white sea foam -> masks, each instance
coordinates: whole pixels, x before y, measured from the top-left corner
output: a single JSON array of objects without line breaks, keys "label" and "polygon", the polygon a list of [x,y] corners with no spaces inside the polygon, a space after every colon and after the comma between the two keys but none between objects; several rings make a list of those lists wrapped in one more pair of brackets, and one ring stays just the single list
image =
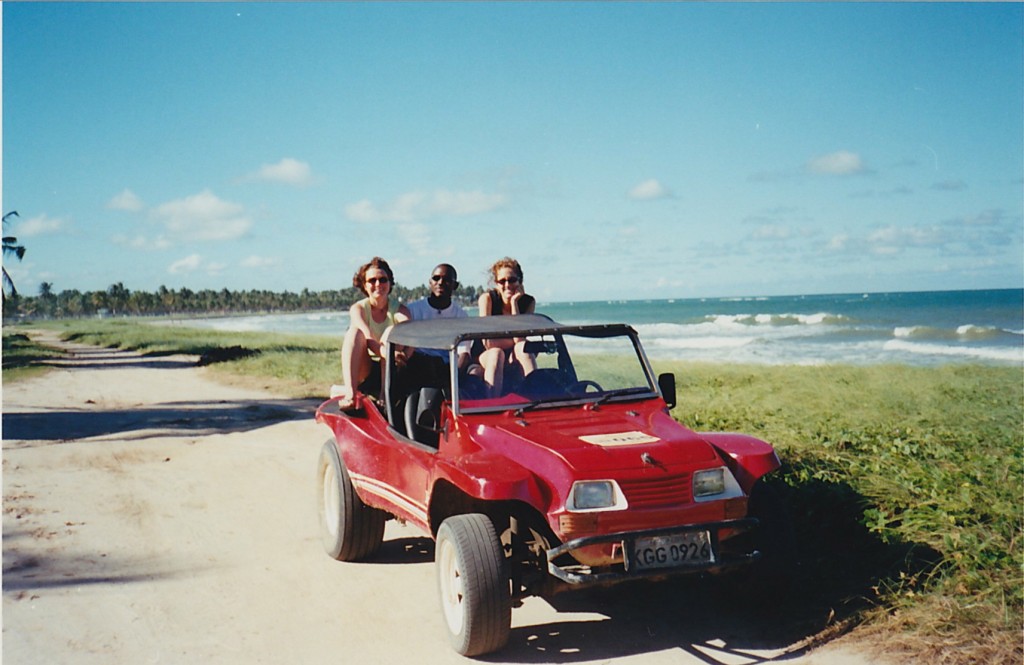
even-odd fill
[{"label": "white sea foam", "polygon": [[910,342],[904,340],[894,339],[886,342],[883,346],[884,350],[890,352],[900,352],[914,354],[953,357],[960,357],[966,359],[975,359],[1019,363],[1024,362],[1024,347],[1013,348],[1001,347],[976,347]]},{"label": "white sea foam", "polygon": [[976,341],[996,338],[1002,335],[1011,333],[995,327],[970,324],[965,324],[952,329],[940,328],[919,325],[915,326],[897,327],[893,329],[893,337],[904,339],[916,339]]},{"label": "white sea foam", "polygon": [[659,338],[649,338],[645,340],[645,347],[665,349],[701,349],[732,348],[743,347],[758,340],[753,337],[725,337],[716,336],[712,337]]},{"label": "white sea foam", "polygon": [[959,326],[956,330],[956,334],[960,337],[966,339],[988,339],[1001,335],[1003,331],[994,327],[969,324]]},{"label": "white sea foam", "polygon": [[[712,299],[665,301],[610,301],[606,303],[552,303],[541,310],[562,323],[578,325],[623,320],[638,331],[652,361],[673,359],[718,362],[815,365],[834,363],[852,364],[901,363],[916,365],[936,365],[952,362],[974,362],[1021,365],[1024,361],[1024,334],[1017,309],[1009,315],[999,309],[994,315],[988,307],[964,310],[959,301],[953,301],[957,309],[907,307],[878,298],[856,295],[795,302],[761,298]],[[349,322],[346,310],[340,311],[174,320],[173,325],[231,330],[326,335],[341,338]]]},{"label": "white sea foam", "polygon": [[908,327],[896,327],[893,332],[893,336],[897,338],[910,338],[919,334],[925,328],[921,326],[910,326]]},{"label": "white sea foam", "polygon": [[848,318],[840,315],[822,312],[811,314],[784,313],[772,314],[768,313],[750,314],[729,314],[709,315],[705,318],[721,325],[730,325],[734,324],[748,326],[754,325],[769,326],[804,325],[809,326],[831,324],[839,324],[849,322]]}]

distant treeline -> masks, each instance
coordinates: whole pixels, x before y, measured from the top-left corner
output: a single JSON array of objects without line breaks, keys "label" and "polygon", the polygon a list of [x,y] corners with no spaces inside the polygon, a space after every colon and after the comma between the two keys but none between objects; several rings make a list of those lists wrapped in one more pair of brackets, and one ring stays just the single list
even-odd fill
[{"label": "distant treeline", "polygon": [[[65,290],[54,294],[51,284],[43,282],[37,296],[18,295],[3,299],[3,315],[5,320],[32,318],[61,318],[138,315],[193,315],[347,310],[350,305],[363,297],[363,293],[352,287],[341,290],[312,291],[305,289],[298,293],[261,290],[233,291],[226,289],[193,291],[187,288],[175,290],[162,285],[156,292],[132,291],[119,282],[102,291]],[[412,288],[395,285],[391,294],[402,302],[409,302],[429,295],[426,284]],[[478,286],[461,286],[454,296],[464,305],[475,305],[483,289]]]}]

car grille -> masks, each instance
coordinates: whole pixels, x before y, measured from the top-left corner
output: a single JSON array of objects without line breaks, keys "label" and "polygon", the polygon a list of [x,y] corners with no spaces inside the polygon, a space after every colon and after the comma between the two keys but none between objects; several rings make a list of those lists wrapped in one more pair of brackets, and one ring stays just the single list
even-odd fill
[{"label": "car grille", "polygon": [[670,507],[690,503],[691,499],[692,486],[690,473],[668,475],[655,478],[628,480],[620,480],[619,484],[631,508],[646,509]]}]

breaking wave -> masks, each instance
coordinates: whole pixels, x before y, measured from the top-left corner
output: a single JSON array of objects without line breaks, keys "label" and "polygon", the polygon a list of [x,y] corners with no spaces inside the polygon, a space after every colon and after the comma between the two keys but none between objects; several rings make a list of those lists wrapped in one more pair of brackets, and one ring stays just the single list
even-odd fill
[{"label": "breaking wave", "polygon": [[953,358],[982,360],[1013,363],[1024,363],[1024,347],[1011,348],[1007,347],[978,347],[911,342],[900,339],[893,339],[883,345],[884,351],[933,356],[943,356]]}]

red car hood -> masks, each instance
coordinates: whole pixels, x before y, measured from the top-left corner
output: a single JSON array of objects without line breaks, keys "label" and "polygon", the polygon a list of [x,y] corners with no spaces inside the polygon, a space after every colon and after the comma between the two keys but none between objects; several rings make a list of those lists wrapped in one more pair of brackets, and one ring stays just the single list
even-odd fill
[{"label": "red car hood", "polygon": [[660,408],[640,407],[636,404],[616,405],[612,404],[595,409],[576,407],[532,411],[517,417],[510,413],[483,418],[473,437],[481,447],[492,450],[529,467],[531,458],[555,456],[584,476],[594,477],[594,472],[621,471],[631,468],[649,468],[654,465],[667,469],[702,467],[710,465],[721,459],[715,449],[706,441],[674,420]]}]

